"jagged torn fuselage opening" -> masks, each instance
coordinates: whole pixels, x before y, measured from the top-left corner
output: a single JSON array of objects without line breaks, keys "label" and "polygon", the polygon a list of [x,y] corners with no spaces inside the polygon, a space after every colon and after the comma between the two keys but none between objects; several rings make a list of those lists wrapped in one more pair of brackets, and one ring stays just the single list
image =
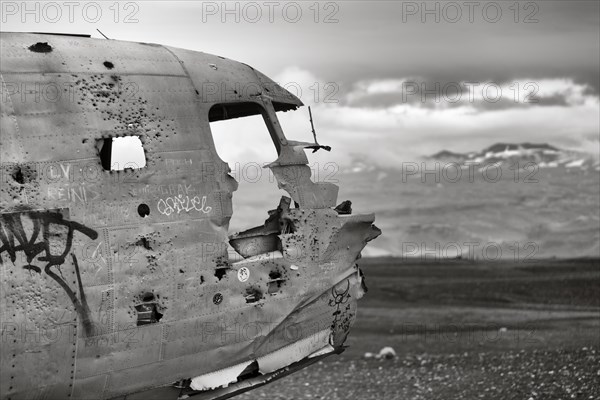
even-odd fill
[{"label": "jagged torn fuselage opening", "polygon": [[272,174],[264,166],[272,162],[278,158],[282,142],[274,129],[269,128],[271,122],[267,115],[264,105],[259,102],[240,102],[238,103],[225,103],[213,105],[209,111],[210,127],[216,151],[220,158],[228,163],[229,174],[238,182],[238,186],[232,198],[234,212],[229,223],[229,230],[233,232],[243,230],[250,226],[255,226],[263,222],[261,214],[256,212],[255,208],[257,203],[266,204],[286,193],[279,189]]}]

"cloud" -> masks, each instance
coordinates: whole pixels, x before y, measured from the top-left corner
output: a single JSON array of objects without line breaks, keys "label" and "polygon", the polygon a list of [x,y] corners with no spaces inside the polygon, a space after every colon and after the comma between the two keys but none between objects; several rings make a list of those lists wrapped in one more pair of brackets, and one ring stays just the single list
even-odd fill
[{"label": "cloud", "polygon": [[[499,141],[516,142],[546,142],[561,147],[598,152],[598,146],[594,147],[594,139],[600,131],[598,116],[600,108],[598,96],[593,94],[587,85],[578,83],[570,78],[531,80],[526,78],[501,83],[496,86],[509,98],[494,103],[488,100],[483,92],[477,90],[470,98],[466,92],[460,101],[451,104],[437,103],[430,96],[425,101],[407,102],[397,101],[375,107],[365,105],[357,100],[382,95],[395,95],[397,100],[402,98],[397,92],[410,78],[396,80],[379,80],[359,81],[340,103],[334,104],[310,101],[315,119],[318,123],[319,140],[333,147],[334,151],[326,156],[342,164],[348,164],[351,153],[363,154],[374,163],[389,165],[431,154],[443,149],[459,151],[470,151],[477,150]],[[287,135],[294,138],[303,133],[302,141],[308,138],[306,129],[297,130],[299,126],[307,127],[306,117],[301,110],[280,117]],[[278,77],[307,84],[322,81],[309,71],[295,67],[284,70]],[[534,91],[538,103],[525,102]]]},{"label": "cloud", "polygon": [[[470,98],[466,92],[462,99],[455,103],[434,102],[430,95],[425,101],[400,102],[396,101],[374,107],[358,100],[389,94],[399,100],[397,91],[410,79],[358,81],[352,86],[353,90],[334,102],[324,102],[323,97],[315,96],[316,88],[323,87],[326,82],[310,71],[297,67],[288,67],[273,78],[284,87],[299,89],[301,98],[306,105],[311,107],[319,142],[333,147],[332,153],[321,151],[309,155],[309,159],[322,168],[330,161],[343,166],[351,163],[354,154],[375,164],[393,166],[447,149],[462,152],[479,150],[497,142],[546,142],[560,147],[598,153],[598,140],[600,129],[598,115],[600,108],[598,96],[591,93],[586,85],[578,83],[569,78],[533,80],[523,78],[497,85],[508,98],[498,102],[488,102],[480,90]],[[225,161],[246,163],[251,162],[266,163],[274,160],[276,155],[265,125],[259,116],[211,124],[219,153]],[[277,114],[287,137],[294,140],[313,141],[307,109],[304,107],[296,111]],[[534,90],[539,103],[526,103],[526,98]],[[526,82],[535,82],[536,86],[525,89]],[[517,93],[514,82],[518,82],[521,90]]]},{"label": "cloud", "polygon": [[[322,151],[309,155],[309,159],[322,167],[332,161],[342,165],[351,164],[354,154],[383,166],[393,166],[447,149],[462,152],[479,150],[497,142],[545,142],[561,147],[598,153],[598,137],[600,130],[598,115],[600,108],[598,96],[592,93],[587,85],[578,83],[569,78],[532,80],[524,77],[496,85],[504,98],[497,102],[489,101],[483,91],[475,90],[470,94],[465,91],[460,101],[453,103],[440,101],[436,103],[431,95],[419,101],[400,102],[402,94],[397,92],[412,78],[393,80],[367,80],[355,82],[350,91],[335,102],[324,102],[323,97],[315,96],[317,88],[322,88],[326,82],[310,71],[297,67],[288,67],[274,77],[275,81],[288,88],[293,87],[306,105],[311,107],[319,142],[332,146],[333,151],[329,153]],[[226,161],[267,163],[277,158],[265,125],[260,117],[215,123],[213,133],[219,152]],[[307,108],[277,114],[287,137],[294,140],[313,141]],[[395,100],[386,104],[374,106],[362,100],[382,95],[393,96]],[[533,93],[539,103],[527,103],[527,98]]]},{"label": "cloud", "polygon": [[433,81],[422,78],[403,78],[401,79],[375,79],[358,81],[342,99],[342,103],[353,107],[374,108],[388,108],[394,106],[406,104],[421,108],[440,109],[469,106],[477,109],[500,110],[507,108],[562,105],[568,106],[589,103],[593,105],[599,97],[594,94],[591,86],[587,84],[577,83],[571,78],[534,79],[528,78],[515,79],[511,81],[497,82],[492,80],[480,81],[471,80],[453,81]]}]

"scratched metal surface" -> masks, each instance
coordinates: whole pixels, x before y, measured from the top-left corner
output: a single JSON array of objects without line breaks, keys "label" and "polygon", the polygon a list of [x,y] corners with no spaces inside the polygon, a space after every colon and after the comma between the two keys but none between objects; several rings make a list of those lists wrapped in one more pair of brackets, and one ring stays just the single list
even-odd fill
[{"label": "scratched metal surface", "polygon": [[[285,139],[276,121],[275,109],[296,108],[302,102],[251,67],[213,55],[149,44],[34,34],[2,33],[0,37],[3,99],[1,113],[0,261],[1,273],[0,320],[2,324],[0,397],[14,399],[43,398],[111,398],[140,392],[257,359],[325,329],[331,330],[326,343],[314,343],[315,350],[322,345],[342,346],[356,313],[356,300],[362,295],[361,280],[354,262],[367,241],[378,235],[371,216],[338,215],[332,208],[337,200],[337,186],[312,183],[302,144]],[[279,250],[234,263],[227,258],[228,224],[233,211],[231,199],[237,185],[216,153],[209,127],[209,111],[215,103],[253,102],[263,108],[281,157],[271,166],[280,184],[300,206],[281,213],[294,232],[278,232]],[[98,146],[104,138],[137,135],[143,143],[147,163],[144,168],[116,172],[102,170]],[[160,320],[138,326],[141,303],[161,314]],[[37,97],[44,88],[57,87],[64,92],[53,101]],[[145,218],[137,211],[144,204],[151,211]],[[275,208],[278,198],[263,209]]]}]

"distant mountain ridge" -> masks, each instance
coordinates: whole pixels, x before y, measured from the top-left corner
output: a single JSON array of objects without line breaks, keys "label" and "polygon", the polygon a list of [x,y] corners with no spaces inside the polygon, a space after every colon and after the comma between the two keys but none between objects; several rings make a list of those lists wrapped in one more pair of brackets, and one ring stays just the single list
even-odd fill
[{"label": "distant mountain ridge", "polygon": [[[547,143],[532,143],[528,142],[518,143],[510,143],[498,142],[477,152],[467,152],[463,153],[447,150],[442,150],[432,155],[424,157],[426,161],[436,161],[446,163],[456,163],[464,166],[472,164],[478,164],[483,166],[496,163],[510,167],[517,164],[523,167],[527,164],[532,162],[541,168],[563,168],[569,170],[574,169],[586,171],[600,171],[600,163],[598,154],[593,154],[585,152],[561,149]],[[361,173],[387,174],[402,169],[402,164],[382,166],[366,155],[353,153],[349,164],[340,168],[339,172],[352,174]]]},{"label": "distant mountain ridge", "polygon": [[592,154],[581,152],[561,149],[546,143],[533,143],[525,142],[523,143],[496,143],[478,152],[461,153],[444,150],[430,156],[427,158],[438,161],[449,162],[453,162],[466,165],[470,164],[511,163],[526,163],[533,162],[542,168],[554,168],[563,167],[568,169],[575,168],[586,170],[593,170],[600,171],[600,163]]}]

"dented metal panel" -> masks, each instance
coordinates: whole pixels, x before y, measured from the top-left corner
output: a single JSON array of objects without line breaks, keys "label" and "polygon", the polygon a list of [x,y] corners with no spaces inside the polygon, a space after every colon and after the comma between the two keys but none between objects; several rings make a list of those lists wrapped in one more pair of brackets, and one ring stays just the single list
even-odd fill
[{"label": "dented metal panel", "polygon": [[[340,352],[356,314],[356,303],[365,290],[355,262],[366,243],[379,235],[372,215],[349,215],[349,205],[336,209],[338,186],[312,182],[305,150],[317,144],[287,140],[275,112],[295,109],[303,103],[261,73],[244,64],[213,55],[150,44],[36,34],[6,33],[0,34],[2,86],[0,153],[0,241],[2,348],[0,398],[136,398],[149,389],[213,399],[264,384],[325,354]],[[262,114],[280,156],[268,166],[289,196],[265,206],[266,224],[232,236],[228,231],[236,182],[214,148],[209,121]],[[114,169],[108,156],[115,137],[137,136],[144,150],[145,165]],[[57,90],[54,101],[39,101],[47,87]],[[229,260],[228,243],[244,257],[240,261]]]}]

